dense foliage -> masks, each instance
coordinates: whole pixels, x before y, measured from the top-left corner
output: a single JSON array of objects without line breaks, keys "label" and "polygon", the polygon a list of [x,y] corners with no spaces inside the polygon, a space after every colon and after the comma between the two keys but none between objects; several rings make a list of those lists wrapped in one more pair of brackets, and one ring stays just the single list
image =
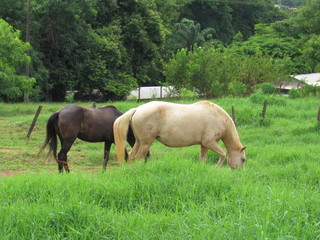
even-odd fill
[{"label": "dense foliage", "polygon": [[[199,47],[204,47],[210,53],[220,54],[222,58],[241,59],[241,67],[227,69],[219,63],[209,73],[203,73],[196,81],[202,81],[203,86],[211,86],[205,91],[200,91],[203,95],[220,95],[212,92],[212,86],[219,85],[217,89],[225,89],[219,94],[224,94],[226,89],[231,89],[230,93],[238,95],[250,93],[255,87],[254,85],[264,81],[278,81],[280,76],[272,79],[269,72],[271,62],[273,65],[272,69],[282,74],[281,79],[285,80],[288,74],[314,72],[320,69],[319,60],[319,0],[301,1],[275,1],[282,6],[293,7],[301,6],[299,10],[277,8],[272,0],[219,1],[215,0],[90,0],[32,0],[30,8],[30,44],[32,48],[29,52],[31,58],[30,75],[36,82],[32,89],[21,89],[19,93],[1,98],[4,100],[20,100],[23,92],[30,93],[31,100],[64,101],[66,90],[73,91],[76,99],[89,100],[93,89],[99,89],[104,99],[121,99],[137,86],[165,83],[186,87],[175,81],[175,74],[166,67],[177,70],[180,66],[173,66],[176,57],[183,52],[188,55],[200,57],[195,62],[189,61],[188,71],[195,71],[191,73],[183,72],[183,76],[190,74],[196,79],[197,68],[207,68],[215,62],[205,63],[209,57],[194,50]],[[22,32],[19,39],[23,41],[26,30],[26,0],[0,0],[0,17],[14,28]],[[266,64],[253,80],[237,76],[247,74],[240,71],[251,68],[254,73],[254,62],[255,57]],[[212,75],[220,76],[224,70],[226,75],[219,79],[208,79]],[[278,70],[278,59],[285,61]],[[199,89],[200,84],[192,86]],[[283,73],[283,65],[287,67]],[[10,78],[3,80],[10,82]]]},{"label": "dense foliage", "polygon": [[30,92],[35,79],[26,77],[23,73],[23,69],[24,65],[30,63],[30,58],[25,52],[30,49],[30,44],[25,43],[20,40],[20,32],[13,29],[8,23],[1,19],[0,20],[0,86],[1,84],[0,93],[0,98],[6,99],[15,98],[19,96],[24,92]]},{"label": "dense foliage", "polygon": [[261,54],[249,55],[243,55],[230,51],[218,51],[212,48],[198,48],[193,52],[189,52],[185,49],[178,51],[176,55],[166,64],[164,73],[168,84],[176,86],[177,90],[184,88],[197,92],[202,96],[211,97],[219,97],[228,95],[239,96],[248,95],[254,91],[255,86],[265,82],[279,83],[289,75],[287,59],[281,59],[275,60]]}]

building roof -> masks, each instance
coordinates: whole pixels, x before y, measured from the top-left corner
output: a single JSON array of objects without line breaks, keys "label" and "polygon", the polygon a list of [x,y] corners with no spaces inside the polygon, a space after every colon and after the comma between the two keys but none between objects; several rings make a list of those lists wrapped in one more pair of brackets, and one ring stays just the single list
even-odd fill
[{"label": "building roof", "polygon": [[311,73],[309,74],[302,74],[294,76],[294,78],[299,80],[302,81],[303,81],[307,84],[315,86],[320,86],[320,73]]}]

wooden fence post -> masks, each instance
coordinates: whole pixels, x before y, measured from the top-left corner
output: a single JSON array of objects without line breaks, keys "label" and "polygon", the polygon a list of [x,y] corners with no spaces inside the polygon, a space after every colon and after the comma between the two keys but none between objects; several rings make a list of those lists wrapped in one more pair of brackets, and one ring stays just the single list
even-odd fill
[{"label": "wooden fence post", "polygon": [[37,121],[38,117],[39,116],[42,109],[42,108],[41,104],[38,108],[33,120],[33,121],[30,127],[27,135],[25,140],[28,141],[35,125]]},{"label": "wooden fence post", "polygon": [[138,97],[137,102],[141,101],[140,100],[140,87],[139,85],[138,92]]},{"label": "wooden fence post", "polygon": [[268,102],[266,99],[263,104],[262,115],[263,118],[265,118],[266,110]]},{"label": "wooden fence post", "polygon": [[234,106],[232,104],[232,116],[231,116],[234,122],[235,123],[236,123],[236,119]]}]

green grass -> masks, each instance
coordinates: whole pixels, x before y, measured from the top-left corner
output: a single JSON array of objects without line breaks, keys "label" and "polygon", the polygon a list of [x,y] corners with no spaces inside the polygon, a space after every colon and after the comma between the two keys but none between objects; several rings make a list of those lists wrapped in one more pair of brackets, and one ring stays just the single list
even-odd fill
[{"label": "green grass", "polygon": [[[30,140],[26,143],[25,138],[38,104],[0,104],[0,169],[26,169],[26,173],[0,178],[0,239],[320,239],[320,193],[319,138],[320,128],[316,119],[319,102],[318,98],[292,99],[273,97],[267,109],[266,119],[261,118],[262,103],[255,99],[226,98],[213,101],[231,113],[231,105],[235,106],[238,130],[242,143],[247,146],[247,161],[246,170],[231,171],[226,165],[221,168],[214,167],[219,157],[210,151],[207,163],[203,164],[198,163],[200,147],[195,146],[184,148],[168,148],[155,141],[151,148],[151,159],[146,165],[142,162],[116,167],[114,147],[111,151],[111,165],[104,174],[100,170],[102,162],[103,144],[94,144],[77,141],[70,151],[69,160],[71,167],[71,174],[58,174],[56,165],[53,160],[33,159],[44,139],[46,121],[52,112],[61,108],[64,104],[43,104],[43,110]],[[136,106],[135,102],[117,102],[113,104],[123,111]],[[94,168],[99,171],[83,172],[80,168]]]}]

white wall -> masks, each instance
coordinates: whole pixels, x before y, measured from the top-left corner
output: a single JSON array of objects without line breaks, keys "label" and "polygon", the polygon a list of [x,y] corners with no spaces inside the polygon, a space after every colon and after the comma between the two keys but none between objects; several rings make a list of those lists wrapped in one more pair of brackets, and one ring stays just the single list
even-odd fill
[{"label": "white wall", "polygon": [[[149,86],[147,87],[141,87],[131,91],[130,95],[137,97],[139,99],[153,99],[168,97],[169,94],[171,89],[173,89],[173,87],[169,86],[170,87],[156,86]],[[140,98],[139,97],[139,88],[140,90]]]}]

